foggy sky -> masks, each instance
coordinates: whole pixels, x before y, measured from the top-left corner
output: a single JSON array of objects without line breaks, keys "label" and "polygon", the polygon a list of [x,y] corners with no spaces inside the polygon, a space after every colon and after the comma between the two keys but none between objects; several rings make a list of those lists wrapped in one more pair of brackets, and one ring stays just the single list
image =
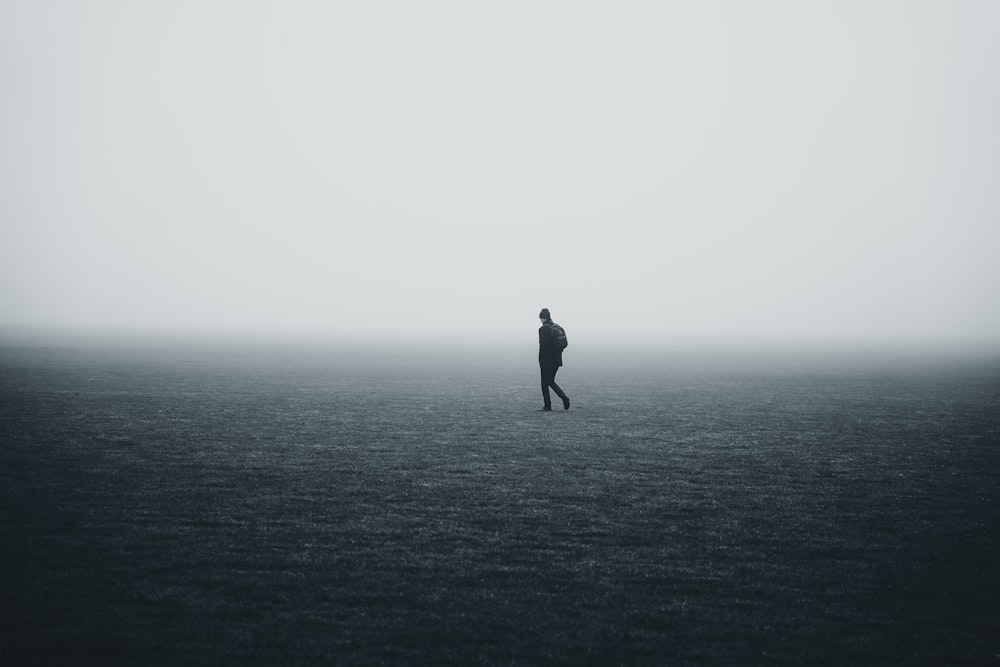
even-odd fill
[{"label": "foggy sky", "polygon": [[0,325],[296,333],[356,337],[388,332],[393,338],[532,338],[542,305],[579,340],[616,340],[637,327],[650,337],[893,337],[1000,341],[1000,40],[1000,3],[966,1],[573,2],[569,1],[427,2],[0,0]]}]

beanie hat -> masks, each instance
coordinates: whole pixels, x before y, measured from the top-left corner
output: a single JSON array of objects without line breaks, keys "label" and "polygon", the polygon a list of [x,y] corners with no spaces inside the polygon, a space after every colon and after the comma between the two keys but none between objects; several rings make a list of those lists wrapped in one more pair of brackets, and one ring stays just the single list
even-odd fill
[{"label": "beanie hat", "polygon": [[550,319],[550,313],[548,309],[543,307],[539,314],[539,318],[542,319]]}]

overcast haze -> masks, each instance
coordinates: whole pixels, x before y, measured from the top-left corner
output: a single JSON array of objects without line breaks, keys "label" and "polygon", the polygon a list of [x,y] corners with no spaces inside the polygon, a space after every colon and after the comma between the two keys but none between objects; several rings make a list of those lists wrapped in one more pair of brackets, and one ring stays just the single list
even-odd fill
[{"label": "overcast haze", "polygon": [[1000,3],[992,1],[584,2],[20,1],[0,0],[0,216],[0,326],[87,327],[352,336],[388,329],[396,339],[468,335],[514,341],[533,336],[538,308],[546,305],[574,340],[613,339],[638,322],[652,336],[971,339],[1000,342]]}]

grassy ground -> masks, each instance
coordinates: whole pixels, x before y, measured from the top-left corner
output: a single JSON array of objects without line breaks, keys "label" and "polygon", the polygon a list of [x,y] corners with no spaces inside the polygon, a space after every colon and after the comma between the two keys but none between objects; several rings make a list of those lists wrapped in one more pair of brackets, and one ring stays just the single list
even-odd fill
[{"label": "grassy ground", "polygon": [[783,369],[775,366],[657,367],[635,373],[568,367],[559,377],[575,402],[570,413],[538,413],[533,367],[485,371],[430,363],[294,362],[245,357],[163,356],[5,349],[0,356],[0,565],[3,569],[0,664],[150,663],[155,664],[941,664],[1000,665],[1000,370],[990,367]]}]

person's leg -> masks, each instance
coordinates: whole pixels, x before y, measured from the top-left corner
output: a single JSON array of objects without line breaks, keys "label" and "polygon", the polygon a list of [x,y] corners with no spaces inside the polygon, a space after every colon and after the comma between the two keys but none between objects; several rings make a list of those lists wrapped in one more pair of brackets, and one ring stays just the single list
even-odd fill
[{"label": "person's leg", "polygon": [[549,388],[554,381],[554,379],[556,368],[547,368],[543,367],[541,370],[541,387],[542,391],[544,408],[551,409],[551,400]]},{"label": "person's leg", "polygon": [[570,406],[570,402],[568,397],[555,381],[555,376],[558,369],[553,367],[549,384],[562,401],[565,410],[568,410]]}]

